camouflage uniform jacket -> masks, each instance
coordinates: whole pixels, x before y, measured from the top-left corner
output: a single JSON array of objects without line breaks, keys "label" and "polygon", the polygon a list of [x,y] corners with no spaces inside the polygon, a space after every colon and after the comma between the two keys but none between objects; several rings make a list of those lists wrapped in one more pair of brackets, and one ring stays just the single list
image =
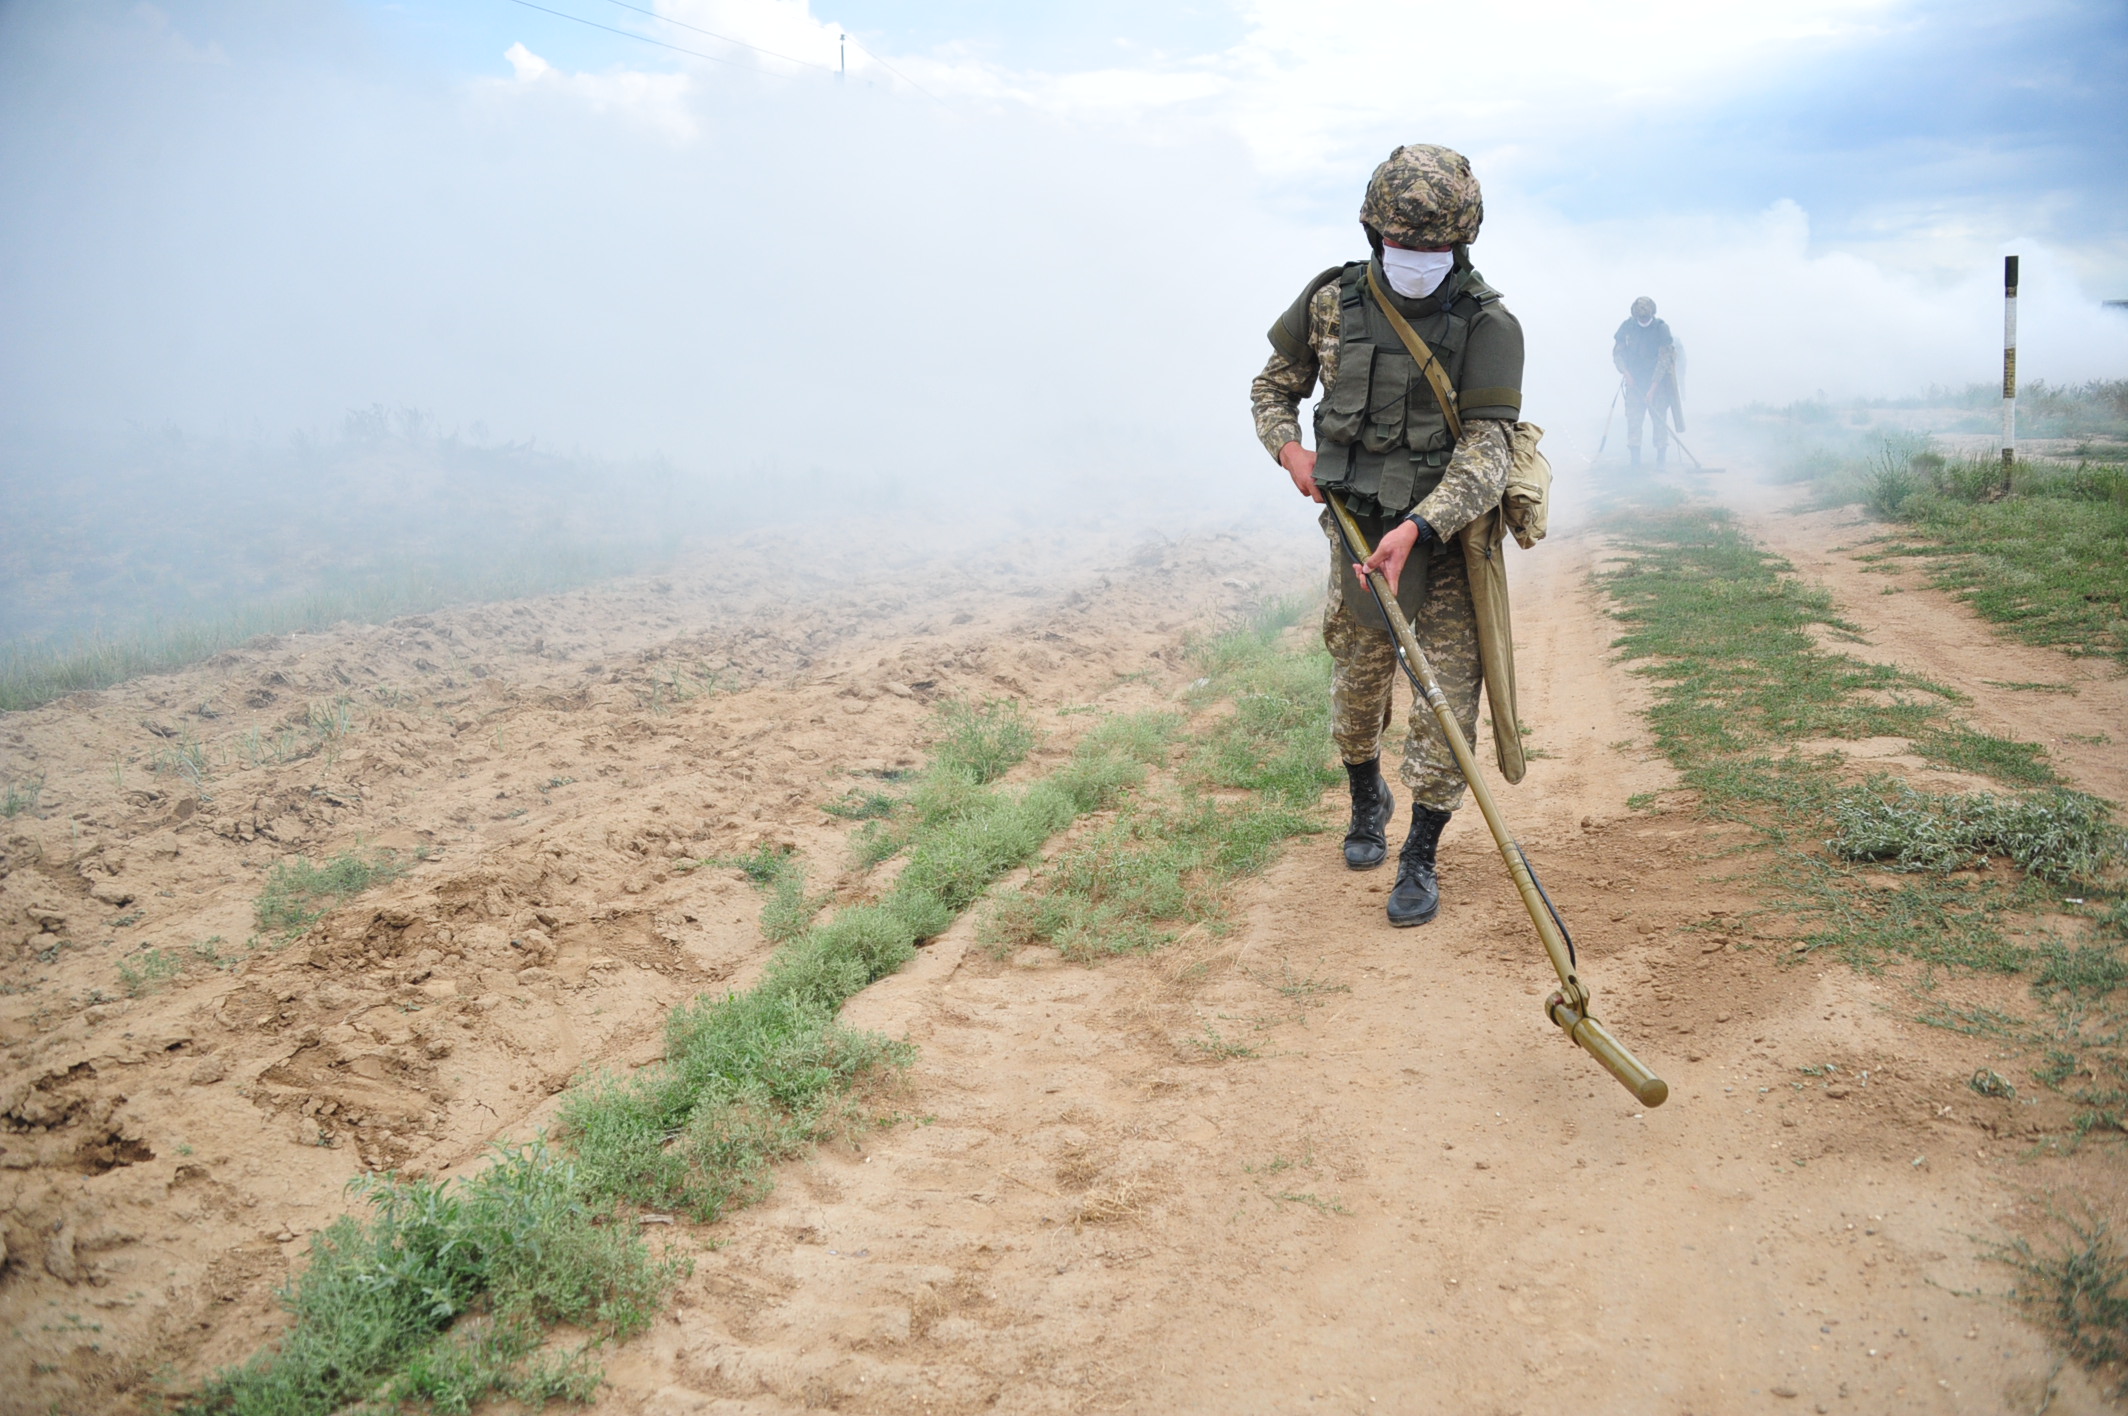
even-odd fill
[{"label": "camouflage uniform jacket", "polygon": [[[1341,319],[1337,284],[1333,282],[1317,290],[1308,305],[1307,350],[1295,359],[1275,351],[1251,386],[1252,411],[1258,436],[1275,461],[1286,443],[1301,441],[1298,407],[1314,391],[1318,378],[1326,389],[1336,380]],[[1482,513],[1499,503],[1512,467],[1511,423],[1493,419],[1469,419],[1439,485],[1412,509],[1446,542]]]}]

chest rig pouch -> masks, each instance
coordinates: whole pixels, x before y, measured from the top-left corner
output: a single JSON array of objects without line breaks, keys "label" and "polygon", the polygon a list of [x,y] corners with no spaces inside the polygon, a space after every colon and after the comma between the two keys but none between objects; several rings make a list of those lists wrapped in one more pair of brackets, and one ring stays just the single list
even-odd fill
[{"label": "chest rig pouch", "polygon": [[[1317,482],[1346,495],[1356,506],[1394,516],[1409,511],[1440,483],[1456,443],[1433,388],[1367,290],[1367,263],[1346,265],[1338,279],[1340,318],[1337,373],[1316,408]],[[1465,271],[1455,271],[1434,298],[1399,302],[1399,310],[1440,360],[1452,386],[1461,387],[1466,337],[1481,302],[1464,288]]]}]

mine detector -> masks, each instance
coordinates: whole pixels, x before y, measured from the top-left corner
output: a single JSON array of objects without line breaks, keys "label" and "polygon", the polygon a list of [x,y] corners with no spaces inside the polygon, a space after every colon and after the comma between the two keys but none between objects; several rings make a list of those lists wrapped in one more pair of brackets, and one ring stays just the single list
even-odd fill
[{"label": "mine detector", "polygon": [[[1562,986],[1545,1002],[1546,1015],[1574,1042],[1589,1053],[1645,1106],[1659,1106],[1668,1098],[1668,1084],[1641,1062],[1590,1012],[1590,992],[1581,980],[1570,933],[1544,890],[1521,845],[1512,837],[1432,668],[1382,571],[1368,574],[1367,585],[1395,639],[1398,660],[1417,693],[1424,699],[1468,784]],[[1325,492],[1345,551],[1355,566],[1363,566],[1373,549],[1337,493]]]}]

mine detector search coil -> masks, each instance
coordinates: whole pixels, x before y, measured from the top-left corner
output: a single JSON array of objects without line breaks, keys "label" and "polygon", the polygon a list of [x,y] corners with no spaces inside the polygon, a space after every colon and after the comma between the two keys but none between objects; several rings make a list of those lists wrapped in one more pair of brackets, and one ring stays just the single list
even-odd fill
[{"label": "mine detector search coil", "polygon": [[[1368,574],[1367,585],[1396,639],[1398,659],[1416,691],[1427,703],[1478,805],[1563,987],[1546,1001],[1546,1014],[1572,1041],[1587,1051],[1646,1107],[1660,1106],[1668,1097],[1668,1085],[1628,1051],[1589,1011],[1590,993],[1580,980],[1572,941],[1519,844],[1511,836],[1434,673],[1382,572]],[[1325,492],[1345,551],[1355,565],[1363,565],[1373,550],[1337,492]]]}]

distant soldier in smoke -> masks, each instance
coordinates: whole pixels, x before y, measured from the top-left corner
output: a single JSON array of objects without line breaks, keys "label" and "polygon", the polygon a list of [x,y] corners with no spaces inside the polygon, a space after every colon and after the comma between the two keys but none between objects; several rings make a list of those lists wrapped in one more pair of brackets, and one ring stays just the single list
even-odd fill
[{"label": "distant soldier in smoke", "polygon": [[[1339,492],[1376,548],[1367,566],[1387,574],[1467,738],[1474,734],[1481,678],[1479,632],[1465,560],[1453,543],[1464,527],[1500,503],[1512,467],[1511,430],[1519,416],[1524,349],[1520,324],[1470,264],[1468,249],[1483,220],[1481,189],[1462,154],[1430,144],[1399,147],[1372,175],[1359,216],[1374,258],[1325,271],[1313,280],[1269,332],[1275,352],[1252,385],[1251,400],[1258,437],[1301,494],[1322,503],[1325,491]],[[1333,661],[1334,737],[1350,777],[1351,816],[1343,857],[1353,870],[1382,864],[1396,803],[1378,765],[1381,740],[1390,723],[1397,662],[1392,635],[1339,543],[1330,512],[1320,517],[1333,555],[1323,635]],[[1424,925],[1438,913],[1437,845],[1466,785],[1430,714],[1415,702],[1410,713],[1401,776],[1413,795],[1412,815],[1386,913],[1394,926]],[[1439,358],[1460,413],[1462,436],[1457,439],[1430,382],[1381,310],[1380,300],[1391,302]],[[1302,446],[1298,410],[1319,380],[1324,393],[1314,413],[1315,450]]]},{"label": "distant soldier in smoke", "polygon": [[1685,431],[1678,377],[1678,349],[1667,323],[1656,317],[1656,303],[1644,295],[1633,301],[1629,317],[1620,325],[1614,337],[1613,363],[1622,376],[1629,455],[1632,466],[1640,465],[1642,413],[1651,416],[1657,466],[1664,465],[1671,433],[1665,418],[1674,418],[1677,433]]}]

